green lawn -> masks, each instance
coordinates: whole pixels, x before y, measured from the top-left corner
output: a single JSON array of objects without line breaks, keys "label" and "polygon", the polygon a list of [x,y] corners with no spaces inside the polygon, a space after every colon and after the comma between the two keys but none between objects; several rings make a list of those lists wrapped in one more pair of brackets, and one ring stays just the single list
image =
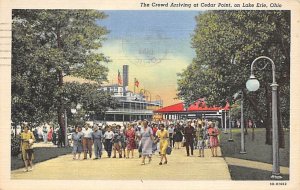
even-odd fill
[{"label": "green lawn", "polygon": [[[34,163],[36,163],[48,160],[62,155],[69,154],[72,152],[72,148],[70,147],[61,148],[53,147],[36,147],[38,148],[34,148],[34,152],[35,158],[33,162]],[[20,155],[17,157],[12,156],[11,159],[11,170],[19,169],[20,168],[24,167],[24,163],[22,160]]]},{"label": "green lawn", "polygon": [[[272,164],[272,146],[265,144],[265,128],[255,128],[253,134],[252,129],[248,129],[248,133],[245,137],[245,147],[247,154],[240,154],[240,146],[241,148],[240,142],[241,138],[240,129],[232,129],[234,142],[228,142],[229,134],[222,133],[221,138],[220,136],[221,142],[222,155],[225,157],[230,157],[242,159],[262,162]],[[268,180],[270,176],[270,171],[259,170],[243,167],[229,165],[230,173],[231,171],[231,176],[233,180],[246,180],[244,179],[253,180]],[[284,131],[285,144],[285,148],[281,148],[279,152],[280,156],[280,165],[282,166],[289,167],[290,151],[289,135],[289,131]],[[286,174],[283,179],[287,179],[290,177]]]}]

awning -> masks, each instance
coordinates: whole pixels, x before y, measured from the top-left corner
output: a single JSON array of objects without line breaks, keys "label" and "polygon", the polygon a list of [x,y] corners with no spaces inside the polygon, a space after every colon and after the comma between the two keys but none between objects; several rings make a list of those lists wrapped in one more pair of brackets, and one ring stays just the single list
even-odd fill
[{"label": "awning", "polygon": [[183,102],[179,103],[169,106],[164,107],[160,109],[153,111],[156,113],[162,113],[179,112],[191,112],[196,111],[194,112],[205,111],[214,111],[225,110],[229,110],[230,106],[228,102],[227,103],[225,107],[215,107],[217,106],[208,107],[203,99],[198,99],[197,101],[190,105],[187,109],[186,111],[184,108],[184,104]]}]

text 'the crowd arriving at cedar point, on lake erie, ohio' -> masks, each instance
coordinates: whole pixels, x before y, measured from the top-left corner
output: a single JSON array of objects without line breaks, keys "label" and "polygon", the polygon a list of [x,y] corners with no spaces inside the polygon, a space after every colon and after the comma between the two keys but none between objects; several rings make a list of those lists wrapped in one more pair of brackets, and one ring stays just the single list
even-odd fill
[{"label": "text 'the crowd arriving at cedar point, on lake erie, ohio'", "polygon": [[149,7],[162,8],[186,8],[193,8],[191,7],[198,8],[198,7],[213,8],[217,7],[230,8],[234,7],[241,8],[253,8],[255,7],[260,8],[264,8],[273,7],[278,8],[282,7],[282,4],[278,3],[269,3],[269,5],[265,3],[233,3],[235,4],[229,3],[193,3],[195,4],[189,3],[155,3],[157,2],[149,3],[141,2],[139,6],[145,8]]}]

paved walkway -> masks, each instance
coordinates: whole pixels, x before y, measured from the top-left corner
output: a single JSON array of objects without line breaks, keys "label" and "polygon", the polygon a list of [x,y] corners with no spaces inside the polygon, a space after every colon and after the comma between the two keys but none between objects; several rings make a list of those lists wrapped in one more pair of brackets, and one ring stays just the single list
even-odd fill
[{"label": "paved walkway", "polygon": [[43,143],[45,142],[36,142],[38,143],[34,143],[33,146],[34,148],[39,147],[57,147],[57,145],[55,145],[51,142]]},{"label": "paved walkway", "polygon": [[[272,164],[265,163],[254,161],[247,160],[235,158],[229,157],[225,157],[226,162],[230,165],[233,165],[238,166],[251,168],[256,169],[263,170],[272,171]],[[289,174],[289,169],[288,167],[284,167],[280,166],[280,173],[283,174]]]},{"label": "paved walkway", "polygon": [[[159,155],[154,155],[151,164],[140,165],[141,159],[137,158],[129,159],[107,158],[105,152],[103,158],[99,160],[72,160],[72,155],[67,155],[36,164],[33,171],[25,172],[21,169],[15,170],[11,172],[11,179],[66,179],[64,180],[73,179],[113,180],[174,180],[231,180],[227,164],[223,157],[211,157],[211,153],[209,149],[205,150],[206,158],[198,157],[198,151],[195,151],[194,156],[187,157],[185,153],[185,148],[178,149],[173,149],[172,155],[168,156],[169,161],[167,165],[158,165],[159,161]],[[221,155],[220,149],[219,151],[218,155]]]}]

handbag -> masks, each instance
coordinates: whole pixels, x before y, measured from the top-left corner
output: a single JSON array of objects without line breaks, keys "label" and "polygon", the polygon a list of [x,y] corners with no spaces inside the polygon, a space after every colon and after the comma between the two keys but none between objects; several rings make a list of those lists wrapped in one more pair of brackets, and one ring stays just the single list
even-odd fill
[{"label": "handbag", "polygon": [[170,155],[172,151],[172,149],[169,145],[166,150],[166,154]]}]

